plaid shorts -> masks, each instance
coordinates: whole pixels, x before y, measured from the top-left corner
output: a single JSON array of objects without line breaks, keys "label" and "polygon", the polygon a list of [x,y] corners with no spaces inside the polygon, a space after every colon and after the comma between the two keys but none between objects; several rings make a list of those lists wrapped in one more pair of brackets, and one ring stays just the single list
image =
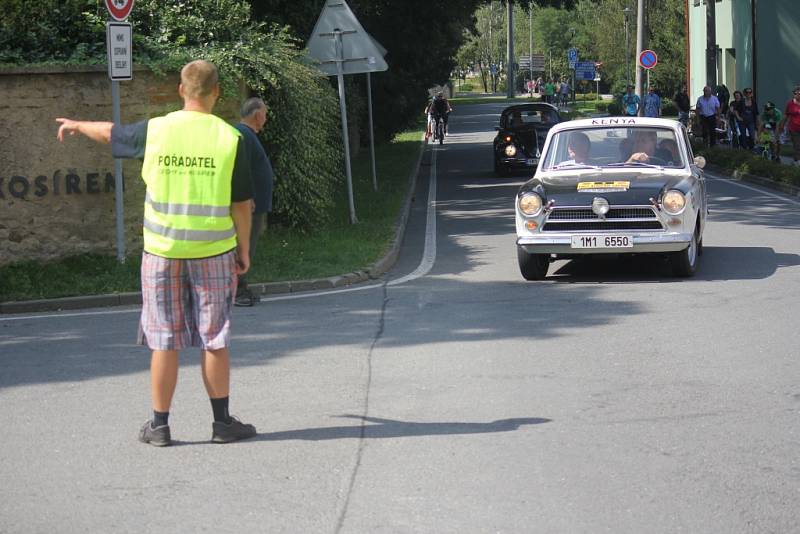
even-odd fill
[{"label": "plaid shorts", "polygon": [[177,350],[191,346],[211,350],[217,350],[229,346],[231,312],[237,284],[234,251],[222,255],[199,259],[169,259],[143,252],[141,275],[143,304],[137,344],[148,346],[151,350]]}]

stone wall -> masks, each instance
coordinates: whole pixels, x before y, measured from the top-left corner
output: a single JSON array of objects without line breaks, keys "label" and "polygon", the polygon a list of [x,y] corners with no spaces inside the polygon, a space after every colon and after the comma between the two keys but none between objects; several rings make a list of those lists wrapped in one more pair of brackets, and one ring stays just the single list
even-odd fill
[{"label": "stone wall", "polygon": [[[25,260],[46,260],[89,252],[114,255],[116,251],[116,226],[114,180],[114,163],[109,146],[97,144],[82,136],[69,137],[61,144],[56,139],[58,116],[84,120],[111,121],[111,88],[105,67],[84,67],[80,68],[0,70],[0,265]],[[161,76],[146,70],[136,70],[132,81],[120,81],[121,117],[122,123],[131,123],[181,108],[181,102],[177,92],[179,77],[176,73]],[[141,162],[125,160],[123,164],[124,186],[124,222],[127,252],[131,254],[141,252],[144,187],[140,177]],[[236,120],[239,101],[229,99],[219,104],[215,111],[228,120]]]}]

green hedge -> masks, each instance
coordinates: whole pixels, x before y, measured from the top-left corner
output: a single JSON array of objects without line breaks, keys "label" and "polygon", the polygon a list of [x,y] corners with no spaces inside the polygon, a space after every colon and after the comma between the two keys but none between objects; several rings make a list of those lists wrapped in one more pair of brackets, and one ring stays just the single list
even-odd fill
[{"label": "green hedge", "polygon": [[793,185],[800,186],[800,167],[790,166],[765,159],[746,150],[716,146],[712,148],[704,147],[701,142],[695,141],[693,147],[694,155],[701,155],[706,158],[707,162],[730,173],[737,171],[754,175]]}]

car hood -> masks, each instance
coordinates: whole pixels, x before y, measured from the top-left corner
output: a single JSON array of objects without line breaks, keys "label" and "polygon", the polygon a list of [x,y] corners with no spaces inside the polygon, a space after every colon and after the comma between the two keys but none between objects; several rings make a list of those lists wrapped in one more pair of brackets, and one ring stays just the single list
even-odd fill
[{"label": "car hood", "polygon": [[615,169],[605,169],[601,171],[588,171],[580,174],[537,176],[527,182],[520,188],[520,192],[535,191],[547,201],[554,201],[556,206],[591,206],[593,199],[598,196],[606,198],[611,205],[628,204],[643,205],[650,204],[650,198],[658,199],[663,191],[670,189],[678,189],[685,193],[688,192],[686,172],[653,173],[649,168],[646,172]]}]

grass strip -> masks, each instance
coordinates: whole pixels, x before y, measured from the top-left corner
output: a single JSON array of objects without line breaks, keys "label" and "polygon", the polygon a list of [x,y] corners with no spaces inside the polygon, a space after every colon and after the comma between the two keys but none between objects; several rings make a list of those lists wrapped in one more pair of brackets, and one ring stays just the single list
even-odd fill
[{"label": "grass strip", "polygon": [[[351,225],[345,184],[343,179],[329,222],[305,231],[271,226],[261,237],[248,279],[250,283],[308,279],[332,276],[366,268],[374,262],[387,250],[394,233],[394,227],[407,191],[409,175],[416,163],[423,129],[419,126],[395,137],[394,141],[376,146],[376,157],[378,192],[373,191],[369,149],[362,149],[352,164],[355,208],[359,224]],[[83,254],[48,262],[24,261],[0,267],[0,301],[24,300],[140,291],[140,255],[130,255],[124,264],[118,263],[113,255]]]}]

